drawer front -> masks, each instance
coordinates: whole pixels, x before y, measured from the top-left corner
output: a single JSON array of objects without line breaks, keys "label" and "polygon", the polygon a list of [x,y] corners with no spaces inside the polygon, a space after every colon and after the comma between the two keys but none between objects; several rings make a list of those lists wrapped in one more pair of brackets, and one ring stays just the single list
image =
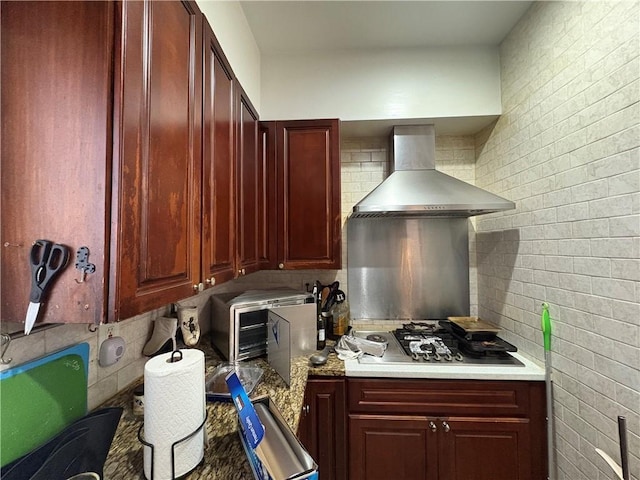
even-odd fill
[{"label": "drawer front", "polygon": [[420,379],[415,380],[361,379],[348,378],[348,399],[350,412],[401,413],[417,413],[427,415],[470,415],[491,416],[495,415],[524,416],[528,415],[530,403],[529,398],[530,382],[506,381],[448,381]]}]

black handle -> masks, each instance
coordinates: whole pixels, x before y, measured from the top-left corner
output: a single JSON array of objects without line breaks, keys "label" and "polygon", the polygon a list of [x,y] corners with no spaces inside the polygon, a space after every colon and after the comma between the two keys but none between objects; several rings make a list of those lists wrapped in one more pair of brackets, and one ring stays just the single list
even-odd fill
[{"label": "black handle", "polygon": [[44,296],[49,285],[57,273],[66,267],[69,256],[69,251],[64,245],[56,244],[47,240],[37,240],[32,247],[30,254],[30,260],[32,272],[32,279],[30,297],[30,301],[34,303],[40,303]]},{"label": "black handle", "polygon": [[618,424],[620,443],[621,460],[621,464],[623,480],[630,480],[630,475],[628,463],[628,452],[627,441],[626,422],[626,418],[623,416],[618,416]]}]

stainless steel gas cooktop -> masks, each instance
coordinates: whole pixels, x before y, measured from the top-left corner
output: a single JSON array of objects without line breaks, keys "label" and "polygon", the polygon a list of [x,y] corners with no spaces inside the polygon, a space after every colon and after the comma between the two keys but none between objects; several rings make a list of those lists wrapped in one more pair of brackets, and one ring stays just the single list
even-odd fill
[{"label": "stainless steel gas cooktop", "polygon": [[382,357],[365,354],[358,359],[358,363],[375,364],[412,364],[421,363],[427,365],[478,365],[525,366],[522,362],[508,353],[517,349],[497,336],[489,341],[477,342],[471,342],[457,335],[447,327],[448,321],[433,321],[416,323],[412,322],[394,331],[352,331],[352,335],[372,341],[387,343],[386,351]]}]

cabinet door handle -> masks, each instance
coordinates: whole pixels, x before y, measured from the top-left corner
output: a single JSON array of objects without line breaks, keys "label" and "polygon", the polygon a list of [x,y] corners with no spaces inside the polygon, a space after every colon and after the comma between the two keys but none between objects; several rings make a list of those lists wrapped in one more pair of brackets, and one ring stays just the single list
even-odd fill
[{"label": "cabinet door handle", "polygon": [[194,284],[193,286],[193,290],[196,292],[201,292],[204,290],[204,286],[203,283],[198,283],[200,284]]},{"label": "cabinet door handle", "polygon": [[279,263],[278,266],[279,269],[284,269],[284,263]]},{"label": "cabinet door handle", "polygon": [[442,422],[442,426],[444,430],[445,433],[448,433],[450,430],[450,425],[446,422]]},{"label": "cabinet door handle", "polygon": [[307,403],[307,405],[304,405],[303,410],[305,414],[309,414],[310,412],[310,407]]},{"label": "cabinet door handle", "polygon": [[431,430],[431,431],[435,433],[437,430],[437,426],[435,422],[431,421],[429,423],[429,427]]},{"label": "cabinet door handle", "polygon": [[214,286],[215,284],[215,278],[212,276],[211,278],[207,278],[205,281],[206,284],[209,285]]}]

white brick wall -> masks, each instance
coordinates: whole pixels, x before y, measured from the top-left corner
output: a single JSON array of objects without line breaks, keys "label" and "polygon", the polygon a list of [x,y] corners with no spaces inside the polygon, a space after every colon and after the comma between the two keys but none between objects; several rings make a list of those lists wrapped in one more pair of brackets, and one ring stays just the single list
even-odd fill
[{"label": "white brick wall", "polygon": [[600,448],[619,460],[616,417],[623,414],[627,418],[632,479],[640,479],[640,72],[639,47],[640,17],[638,1],[607,2],[536,2],[501,45],[503,116],[476,137],[476,184],[516,201],[517,210],[477,218],[478,295],[480,316],[500,324],[507,331],[504,336],[532,356],[543,359],[540,325],[541,302],[549,302],[553,326],[552,351],[558,480],[614,479],[613,473],[593,449]]}]

